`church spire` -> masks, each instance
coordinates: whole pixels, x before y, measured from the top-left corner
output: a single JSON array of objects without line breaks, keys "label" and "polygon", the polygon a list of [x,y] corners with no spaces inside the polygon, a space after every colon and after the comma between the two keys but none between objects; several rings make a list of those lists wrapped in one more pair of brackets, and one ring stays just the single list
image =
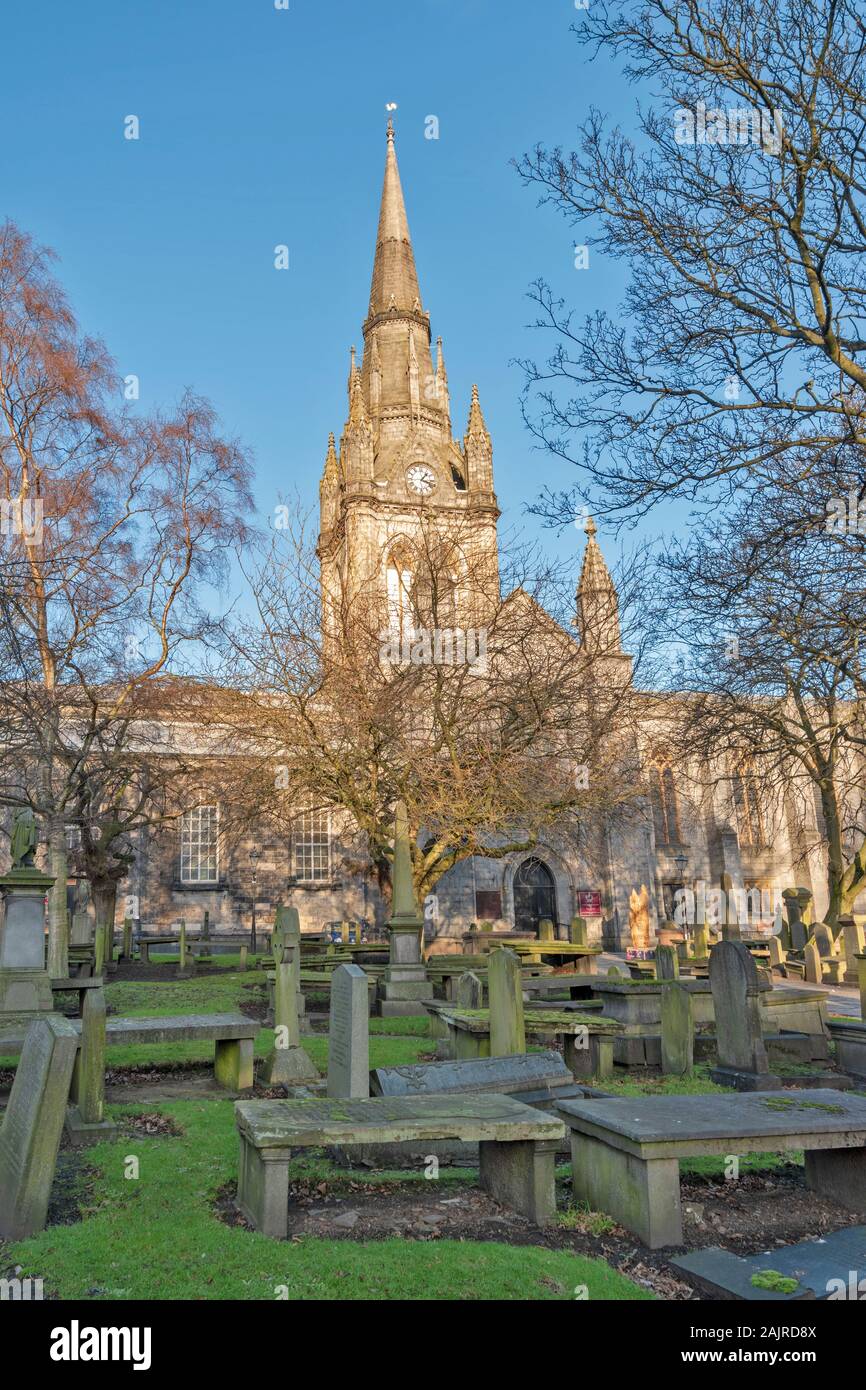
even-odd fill
[{"label": "church spire", "polygon": [[574,621],[579,633],[581,645],[590,655],[618,654],[622,652],[617,592],[608,568],[596,539],[597,527],[591,515],[585,525],[587,540],[576,596],[576,616]]},{"label": "church spire", "polygon": [[469,489],[486,492],[493,492],[492,461],[492,441],[483,417],[477,385],[473,385],[467,430],[463,442],[468,476],[467,480]]},{"label": "church spire", "polygon": [[370,316],[391,311],[421,311],[421,298],[396,155],[393,119],[388,119],[386,160],[370,298]]}]

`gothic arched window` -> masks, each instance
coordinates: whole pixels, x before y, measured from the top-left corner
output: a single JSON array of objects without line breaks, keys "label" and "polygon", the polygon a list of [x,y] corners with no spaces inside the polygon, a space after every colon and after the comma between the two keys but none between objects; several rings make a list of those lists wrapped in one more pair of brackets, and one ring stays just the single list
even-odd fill
[{"label": "gothic arched window", "polygon": [[672,768],[669,759],[663,754],[656,754],[650,766],[650,797],[652,806],[656,841],[663,844],[677,844],[681,841],[676,790]]},{"label": "gothic arched window", "polygon": [[733,797],[737,815],[739,844],[754,847],[761,847],[767,844],[766,830],[759,782],[750,760],[746,759],[735,767],[732,776]]},{"label": "gothic arched window", "polygon": [[415,629],[413,606],[413,591],[415,586],[413,560],[407,548],[401,547],[392,551],[387,561],[386,574],[388,616],[388,627],[393,635],[400,638],[411,637]]}]

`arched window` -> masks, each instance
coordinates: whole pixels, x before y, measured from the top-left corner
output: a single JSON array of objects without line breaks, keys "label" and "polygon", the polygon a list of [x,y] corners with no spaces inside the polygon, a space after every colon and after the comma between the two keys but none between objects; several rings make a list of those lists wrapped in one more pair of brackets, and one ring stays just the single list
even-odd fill
[{"label": "arched window", "polygon": [[734,770],[732,776],[732,787],[738,825],[739,844],[756,848],[767,845],[766,829],[762,806],[759,782],[750,760],[744,759]]},{"label": "arched window", "polygon": [[514,880],[514,909],[516,930],[537,932],[539,920],[546,918],[557,923],[557,909],[555,883],[551,871],[539,858],[532,857],[523,861],[516,870]]},{"label": "arched window", "polygon": [[677,798],[673,772],[669,759],[663,754],[656,754],[650,766],[650,798],[652,806],[656,841],[662,844],[676,844],[681,842]]},{"label": "arched window", "polygon": [[390,553],[386,569],[386,577],[388,616],[388,625],[392,634],[400,639],[411,637],[415,629],[415,623],[412,602],[414,586],[414,569],[412,557],[407,548],[401,546]]}]

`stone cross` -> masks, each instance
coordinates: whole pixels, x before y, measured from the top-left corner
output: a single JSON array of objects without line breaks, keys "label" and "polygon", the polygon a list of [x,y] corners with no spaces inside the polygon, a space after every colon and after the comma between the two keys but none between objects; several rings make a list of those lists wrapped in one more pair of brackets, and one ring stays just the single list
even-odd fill
[{"label": "stone cross", "polygon": [[55,1169],[57,1155],[65,1119],[67,1100],[77,1048],[77,1032],[66,1019],[56,1014],[48,1014],[30,1023],[0,1131],[0,1239],[15,1241],[31,1236],[44,1228]]},{"label": "stone cross", "polygon": [[363,969],[355,965],[341,965],[334,970],[331,977],[327,1093],[330,1097],[353,1098],[369,1098],[369,1015],[367,978]]},{"label": "stone cross", "polygon": [[710,953],[709,976],[713,999],[717,1043],[718,1065],[710,1074],[717,1084],[732,1086],[740,1090],[779,1089],[780,1079],[770,1074],[766,1050],[763,1040],[759,999],[759,982],[755,963],[748,949],[742,942],[723,940],[715,945]]},{"label": "stone cross", "polygon": [[490,1039],[490,1056],[501,1056],[526,1052],[522,983],[520,961],[516,953],[504,947],[491,950],[488,974]]},{"label": "stone cross", "polygon": [[661,1040],[662,1072],[667,1075],[687,1075],[692,1071],[694,1052],[694,1026],[691,994],[685,986],[674,980],[663,986],[661,997]]}]

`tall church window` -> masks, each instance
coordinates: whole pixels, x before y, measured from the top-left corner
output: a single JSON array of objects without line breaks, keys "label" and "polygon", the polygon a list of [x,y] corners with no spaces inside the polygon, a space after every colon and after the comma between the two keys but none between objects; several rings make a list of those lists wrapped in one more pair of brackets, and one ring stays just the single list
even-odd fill
[{"label": "tall church window", "polygon": [[672,767],[668,759],[658,754],[650,766],[650,796],[653,813],[656,842],[663,844],[676,844],[681,842],[677,797]]},{"label": "tall church window", "polygon": [[757,848],[767,845],[766,828],[758,779],[750,762],[745,761],[735,768],[732,778],[733,797],[737,815],[739,844]]},{"label": "tall church window", "polygon": [[217,805],[202,805],[184,813],[181,819],[180,880],[184,883],[214,883],[218,881],[219,871],[219,818]]},{"label": "tall church window", "polygon": [[388,614],[388,626],[393,635],[400,638],[411,637],[415,628],[412,600],[414,577],[410,559],[406,551],[394,551],[388,559],[386,575]]},{"label": "tall church window", "polygon": [[294,873],[301,882],[325,882],[330,878],[331,835],[330,813],[326,810],[317,809],[303,812],[294,825],[293,840]]}]

